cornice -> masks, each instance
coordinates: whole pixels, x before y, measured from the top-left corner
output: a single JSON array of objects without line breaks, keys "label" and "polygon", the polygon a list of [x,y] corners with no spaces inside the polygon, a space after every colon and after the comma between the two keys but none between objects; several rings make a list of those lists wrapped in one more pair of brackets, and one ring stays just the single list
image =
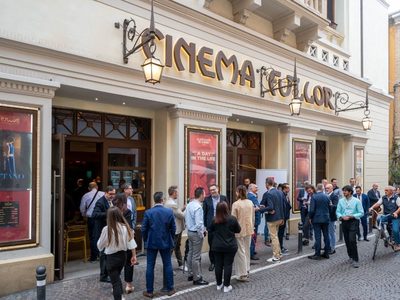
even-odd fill
[{"label": "cornice", "polygon": [[359,136],[349,135],[350,136],[345,136],[344,139],[345,141],[361,144],[365,145],[367,143],[368,139],[367,137],[363,137]]},{"label": "cornice", "polygon": [[319,131],[319,130],[314,129],[295,125],[292,124],[288,125],[283,125],[279,126],[280,129],[282,133],[294,134],[298,134],[305,135],[312,137],[316,137]]},{"label": "cornice", "polygon": [[26,95],[31,96],[35,96],[52,99],[55,95],[55,91],[60,87],[59,83],[51,81],[47,81],[34,78],[30,78],[22,76],[15,75],[3,73],[0,73],[0,92]]},{"label": "cornice", "polygon": [[173,119],[179,118],[194,119],[198,120],[211,122],[216,123],[226,124],[228,122],[228,118],[233,115],[229,113],[220,112],[216,112],[210,109],[205,109],[201,107],[188,106],[179,104],[174,106],[169,109],[170,117]]}]

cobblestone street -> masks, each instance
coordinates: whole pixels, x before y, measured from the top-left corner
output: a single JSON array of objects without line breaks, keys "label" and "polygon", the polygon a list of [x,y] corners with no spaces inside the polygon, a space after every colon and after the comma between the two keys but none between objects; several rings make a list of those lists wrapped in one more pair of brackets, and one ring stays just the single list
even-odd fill
[{"label": "cobblestone street", "polygon": [[[310,247],[305,247],[301,257],[296,255],[296,239],[293,235],[287,243],[290,253],[281,263],[272,265],[265,261],[271,254],[271,249],[261,244],[262,236],[258,245],[258,251],[260,260],[253,264],[249,283],[242,283],[232,280],[233,292],[225,294],[216,290],[213,273],[208,271],[208,255],[203,254],[203,268],[204,278],[212,283],[206,287],[194,288],[191,282],[186,281],[187,275],[177,271],[174,278],[177,294],[173,297],[165,297],[165,299],[263,299],[358,299],[400,299],[400,293],[398,281],[400,274],[400,266],[399,255],[380,245],[375,263],[371,260],[372,242],[359,242],[359,251],[361,265],[359,269],[354,269],[348,264],[346,250],[344,246],[337,248],[337,253],[328,260],[311,261],[305,256],[313,251]],[[99,283],[97,274],[81,278],[61,281],[47,286],[47,299],[111,299],[111,285],[106,283]],[[126,299],[143,299],[142,292],[145,288],[145,260],[142,256],[140,260],[140,265],[135,268],[134,283],[136,289],[134,293],[126,295]],[[2,298],[3,300],[20,299],[36,299],[36,290],[29,290]],[[157,264],[155,280],[155,292],[161,288],[161,265]],[[158,264],[162,260],[158,259]]]}]

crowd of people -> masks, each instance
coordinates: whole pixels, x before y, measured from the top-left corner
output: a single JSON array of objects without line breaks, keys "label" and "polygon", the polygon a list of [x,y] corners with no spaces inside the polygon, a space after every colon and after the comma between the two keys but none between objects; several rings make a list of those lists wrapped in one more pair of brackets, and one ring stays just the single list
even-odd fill
[{"label": "crowd of people", "polygon": [[[277,185],[272,177],[265,180],[266,193],[258,196],[258,186],[247,179],[236,188],[236,196],[233,204],[219,192],[219,187],[215,184],[208,187],[210,194],[206,196],[205,191],[201,186],[195,189],[193,199],[183,206],[178,205],[179,192],[177,186],[169,186],[167,198],[162,191],[153,195],[154,206],[145,211],[141,227],[142,237],[147,256],[145,297],[154,298],[154,271],[158,252],[161,257],[163,265],[163,287],[160,292],[170,296],[175,293],[172,254],[175,253],[178,267],[189,274],[187,280],[196,285],[209,285],[202,275],[201,256],[204,241],[207,237],[210,263],[208,270],[214,271],[218,290],[229,293],[232,289],[231,278],[234,270],[237,281],[249,282],[250,260],[259,260],[256,250],[257,238],[261,217],[265,218],[264,243],[272,248],[272,256],[266,261],[277,264],[288,251],[283,245],[287,224],[291,214],[290,187],[287,183]],[[336,241],[336,222],[340,220],[350,264],[355,268],[359,267],[357,241],[363,240],[368,242],[368,216],[371,210],[378,211],[382,205],[384,215],[392,222],[395,252],[400,250],[400,240],[398,216],[400,212],[400,189],[396,190],[390,186],[385,188],[385,195],[381,196],[376,183],[365,195],[361,186],[357,186],[353,178],[349,179],[349,184],[340,189],[337,184],[337,180],[333,178],[330,183],[325,179],[315,186],[305,182],[303,187],[296,191],[303,228],[303,245],[308,246],[313,239],[314,254],[308,257],[313,260],[327,259],[335,253]],[[83,196],[81,202],[81,214],[87,218],[91,252],[90,262],[100,261],[100,282],[111,282],[114,299],[123,299],[124,290],[120,274],[124,268],[125,293],[133,292],[133,272],[136,259],[134,230],[136,226],[136,211],[135,202],[132,198],[132,187],[126,183],[118,194],[113,186],[107,186],[102,193],[94,181],[89,184],[90,191]],[[182,232],[187,231],[187,239],[183,256],[181,250]],[[372,226],[376,227],[376,218],[372,218]],[[322,237],[324,245],[322,250]]]}]

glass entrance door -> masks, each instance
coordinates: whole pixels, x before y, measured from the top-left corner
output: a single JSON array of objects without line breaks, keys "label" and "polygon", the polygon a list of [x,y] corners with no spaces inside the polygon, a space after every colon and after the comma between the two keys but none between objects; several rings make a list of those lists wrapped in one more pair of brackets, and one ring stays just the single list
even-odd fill
[{"label": "glass entrance door", "polygon": [[235,190],[238,185],[243,184],[244,178],[250,178],[251,182],[255,182],[256,178],[256,169],[261,168],[261,133],[255,132],[243,131],[232,129],[227,129],[227,184],[227,195],[232,204],[235,199]]},{"label": "glass entrance door", "polygon": [[61,134],[57,134],[53,136],[52,145],[52,212],[51,216],[52,220],[52,226],[51,230],[52,234],[52,252],[54,256],[54,264],[55,278],[61,281],[64,277],[64,161],[65,145],[64,136]]}]

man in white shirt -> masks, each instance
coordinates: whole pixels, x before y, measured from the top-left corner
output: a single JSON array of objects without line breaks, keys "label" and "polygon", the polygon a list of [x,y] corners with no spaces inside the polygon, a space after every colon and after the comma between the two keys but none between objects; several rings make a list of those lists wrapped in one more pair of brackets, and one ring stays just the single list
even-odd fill
[{"label": "man in white shirt", "polygon": [[88,187],[89,191],[88,193],[84,194],[81,200],[80,206],[80,210],[83,217],[87,217],[87,222],[91,253],[89,261],[94,263],[97,259],[98,255],[98,249],[96,244],[96,240],[94,231],[95,221],[93,217],[92,219],[92,214],[97,201],[99,199],[104,195],[104,192],[98,191],[98,187],[96,182],[90,182]]},{"label": "man in white shirt", "polygon": [[181,250],[181,241],[182,233],[185,227],[185,216],[183,212],[186,207],[184,206],[182,210],[179,206],[177,202],[178,198],[178,190],[177,186],[171,186],[168,190],[169,199],[165,202],[164,206],[173,210],[175,221],[176,226],[175,239],[175,249],[174,247],[175,254],[179,267],[183,267],[183,262]]},{"label": "man in white shirt", "polygon": [[201,272],[201,251],[206,230],[204,226],[202,202],[204,201],[205,194],[203,187],[197,187],[194,193],[195,199],[192,200],[187,206],[185,214],[185,221],[188,232],[189,249],[188,258],[188,268],[189,274],[188,281],[193,281],[193,285],[208,285],[207,281],[203,280]]}]

